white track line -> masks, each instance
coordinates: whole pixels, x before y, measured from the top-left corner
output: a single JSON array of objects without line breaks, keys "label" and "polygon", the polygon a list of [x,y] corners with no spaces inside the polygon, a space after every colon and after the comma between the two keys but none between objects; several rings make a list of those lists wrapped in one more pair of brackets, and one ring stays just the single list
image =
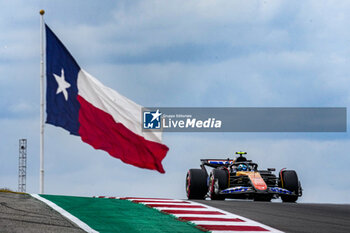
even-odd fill
[{"label": "white track line", "polygon": [[93,229],[85,223],[65,210],[54,203],[36,194],[29,194],[33,197],[43,202],[59,213],[66,218],[73,222],[80,227],[80,228],[89,233],[99,233],[99,232]]}]

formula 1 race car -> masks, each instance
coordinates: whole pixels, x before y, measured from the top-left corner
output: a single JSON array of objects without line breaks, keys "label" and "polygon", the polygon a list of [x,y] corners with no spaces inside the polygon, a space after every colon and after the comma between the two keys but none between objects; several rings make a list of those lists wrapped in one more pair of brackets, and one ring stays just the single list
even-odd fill
[{"label": "formula 1 race car", "polygon": [[[283,202],[295,202],[302,194],[302,188],[296,172],[293,170],[288,170],[282,169],[279,173],[278,178],[273,172],[275,168],[269,168],[266,170],[258,170],[258,164],[246,159],[243,155],[248,154],[245,152],[236,152],[239,156],[235,160],[225,159],[201,159],[201,169],[190,169],[187,174],[186,181],[186,191],[188,199],[203,199],[208,196],[213,200],[224,200],[225,198],[244,199],[252,199],[256,201],[269,201],[273,198],[281,197]],[[213,168],[209,175],[205,166]]]}]

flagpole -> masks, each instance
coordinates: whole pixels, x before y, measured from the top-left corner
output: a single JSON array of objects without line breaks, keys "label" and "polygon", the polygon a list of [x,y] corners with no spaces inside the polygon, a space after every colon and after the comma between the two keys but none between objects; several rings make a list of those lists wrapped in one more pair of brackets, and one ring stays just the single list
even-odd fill
[{"label": "flagpole", "polygon": [[40,88],[41,92],[40,109],[40,188],[39,193],[42,194],[44,193],[44,16],[45,12],[44,10],[40,10],[40,28],[41,26],[40,35],[40,40],[41,44],[40,51],[41,55],[40,68]]}]

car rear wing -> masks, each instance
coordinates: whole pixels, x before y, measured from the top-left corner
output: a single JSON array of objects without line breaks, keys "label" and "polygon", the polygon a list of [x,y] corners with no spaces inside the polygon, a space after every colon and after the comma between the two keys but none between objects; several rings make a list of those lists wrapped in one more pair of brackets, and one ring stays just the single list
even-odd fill
[{"label": "car rear wing", "polygon": [[201,166],[207,166],[215,168],[223,166],[225,166],[227,167],[235,162],[235,160],[231,159],[227,158],[229,159],[201,159]]},{"label": "car rear wing", "polygon": [[241,162],[237,162],[236,160],[227,158],[229,159],[201,159],[201,163],[200,167],[207,172],[205,166],[208,166],[213,168],[224,167],[228,167],[234,164],[237,166],[240,164],[246,164],[247,166],[249,165],[253,167],[253,170],[257,170],[258,166],[258,164],[254,163],[250,160],[243,161]]}]

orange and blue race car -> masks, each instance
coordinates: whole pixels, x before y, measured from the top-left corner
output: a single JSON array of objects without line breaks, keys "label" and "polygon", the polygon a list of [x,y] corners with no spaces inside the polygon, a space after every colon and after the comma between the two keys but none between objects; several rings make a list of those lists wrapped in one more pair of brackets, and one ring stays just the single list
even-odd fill
[{"label": "orange and blue race car", "polygon": [[[224,200],[225,198],[242,199],[252,199],[256,201],[271,201],[272,198],[281,198],[283,202],[296,202],[298,197],[302,196],[302,188],[296,172],[293,170],[288,170],[282,169],[277,176],[272,173],[276,170],[273,167],[266,170],[258,170],[258,165],[242,155],[248,154],[245,152],[236,152],[238,156],[235,160],[227,159],[201,159],[200,169],[190,169],[187,174],[186,179],[186,191],[188,199],[202,199],[209,197],[213,200]],[[213,168],[208,174],[206,166]]]}]

